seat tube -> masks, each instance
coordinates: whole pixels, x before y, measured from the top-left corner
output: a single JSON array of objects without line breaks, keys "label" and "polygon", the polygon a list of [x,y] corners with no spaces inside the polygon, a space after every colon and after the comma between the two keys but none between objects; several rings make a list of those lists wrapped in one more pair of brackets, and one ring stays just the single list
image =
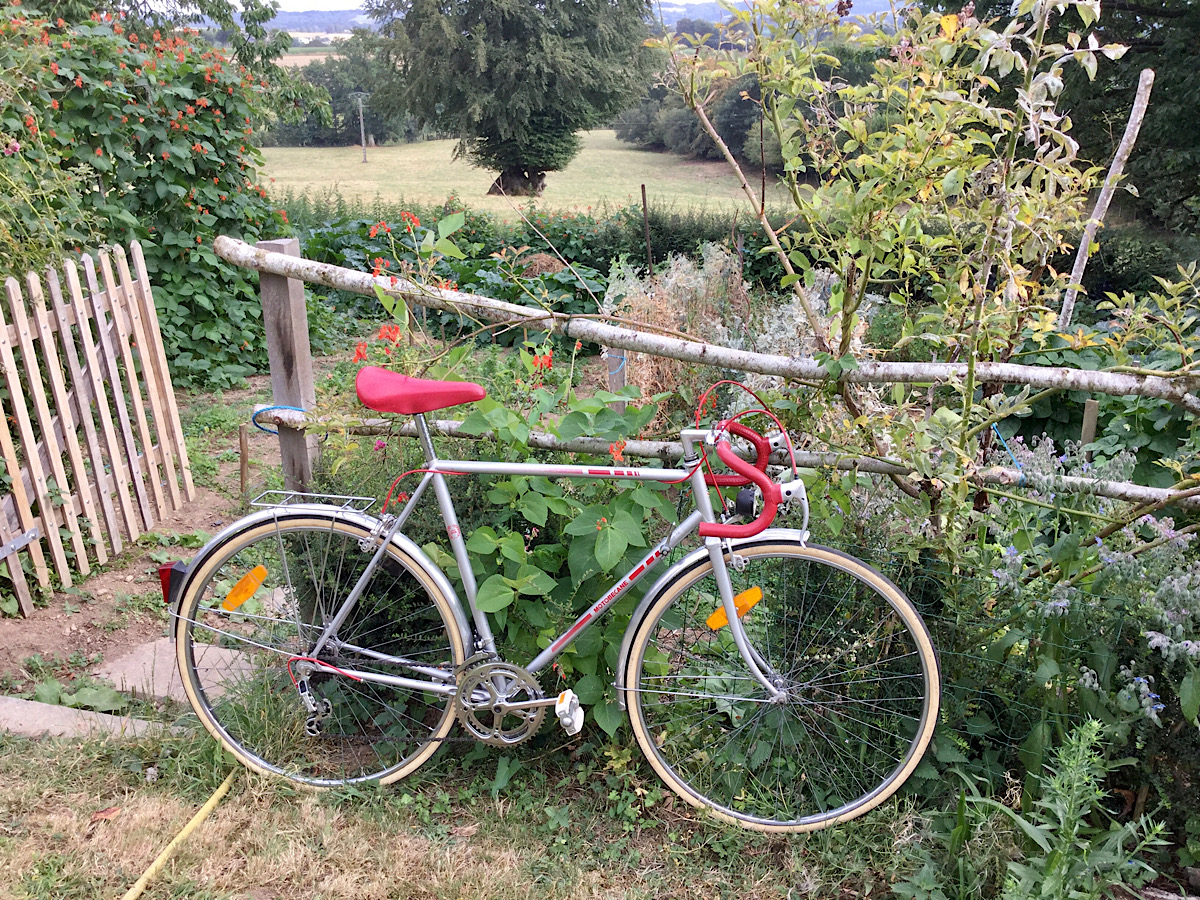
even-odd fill
[{"label": "seat tube", "polygon": [[[493,635],[486,615],[476,608],[477,584],[445,476],[441,474],[434,474],[432,480],[434,492],[446,529],[447,536],[460,574],[474,626],[478,648],[494,653],[496,649]],[[427,465],[432,466],[438,461],[432,443],[430,432],[423,414],[418,414],[413,417]]]}]

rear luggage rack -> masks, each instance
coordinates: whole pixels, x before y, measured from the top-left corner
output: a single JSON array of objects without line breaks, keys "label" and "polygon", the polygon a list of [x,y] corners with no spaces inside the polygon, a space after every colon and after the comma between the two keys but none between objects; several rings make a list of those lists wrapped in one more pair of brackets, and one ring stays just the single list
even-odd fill
[{"label": "rear luggage rack", "polygon": [[285,507],[306,504],[317,504],[333,506],[349,511],[366,512],[376,503],[377,498],[371,497],[310,493],[294,491],[285,491],[267,490],[251,501],[251,507],[270,508]]}]

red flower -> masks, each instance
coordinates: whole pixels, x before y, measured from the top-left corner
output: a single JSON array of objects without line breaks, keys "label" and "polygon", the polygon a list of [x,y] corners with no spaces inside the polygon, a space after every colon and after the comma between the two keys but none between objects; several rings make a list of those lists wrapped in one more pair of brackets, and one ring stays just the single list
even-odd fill
[{"label": "red flower", "polygon": [[413,227],[417,227],[420,226],[419,218],[415,215],[407,211],[402,211],[400,215],[403,222],[405,222],[407,228],[411,231]]},{"label": "red flower", "polygon": [[367,361],[367,344],[364,342],[359,342],[356,347],[356,352],[353,358],[353,362]]},{"label": "red flower", "polygon": [[620,463],[625,462],[623,452],[627,444],[625,440],[620,440],[610,444],[609,451],[615,462]]},{"label": "red flower", "polygon": [[59,69],[57,62],[51,62],[50,69],[53,74],[58,75]]},{"label": "red flower", "polygon": [[83,82],[81,76],[77,75],[74,81],[76,87],[82,88]]},{"label": "red flower", "polygon": [[400,342],[403,338],[403,331],[399,325],[391,324],[386,324],[381,326],[377,335],[377,339],[382,340],[388,340],[394,344]]},{"label": "red flower", "polygon": [[95,151],[95,155],[99,156],[103,156],[103,152],[102,148],[98,147],[97,147]]}]

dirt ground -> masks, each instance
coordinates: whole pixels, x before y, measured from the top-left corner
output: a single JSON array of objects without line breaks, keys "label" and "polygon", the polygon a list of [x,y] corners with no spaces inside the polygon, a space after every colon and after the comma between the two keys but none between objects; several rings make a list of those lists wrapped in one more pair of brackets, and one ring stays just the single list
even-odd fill
[{"label": "dirt ground", "polygon": [[[196,485],[196,499],[158,522],[153,530],[71,588],[54,592],[29,618],[0,618],[0,689],[22,691],[48,676],[68,681],[105,660],[112,660],[166,633],[167,620],[162,603],[158,569],[160,562],[191,559],[205,535],[214,534],[238,516],[245,505],[241,491],[237,425],[230,430],[213,430],[201,435],[194,444],[208,460],[217,460],[215,473],[205,460],[191,459]],[[227,408],[226,417],[248,422],[254,404],[265,402],[270,383],[266,376],[252,377],[249,388],[220,395],[179,395],[184,428],[206,409]],[[279,469],[278,443],[273,435],[250,429],[250,496],[262,483],[269,468]]]}]

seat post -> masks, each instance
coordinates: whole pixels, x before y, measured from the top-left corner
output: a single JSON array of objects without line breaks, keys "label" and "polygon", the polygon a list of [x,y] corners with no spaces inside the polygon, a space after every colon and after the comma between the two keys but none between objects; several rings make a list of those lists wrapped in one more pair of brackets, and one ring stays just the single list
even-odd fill
[{"label": "seat post", "polygon": [[413,417],[419,439],[425,458],[427,464],[435,462],[437,458],[433,446],[430,432],[424,414],[417,412]]}]

